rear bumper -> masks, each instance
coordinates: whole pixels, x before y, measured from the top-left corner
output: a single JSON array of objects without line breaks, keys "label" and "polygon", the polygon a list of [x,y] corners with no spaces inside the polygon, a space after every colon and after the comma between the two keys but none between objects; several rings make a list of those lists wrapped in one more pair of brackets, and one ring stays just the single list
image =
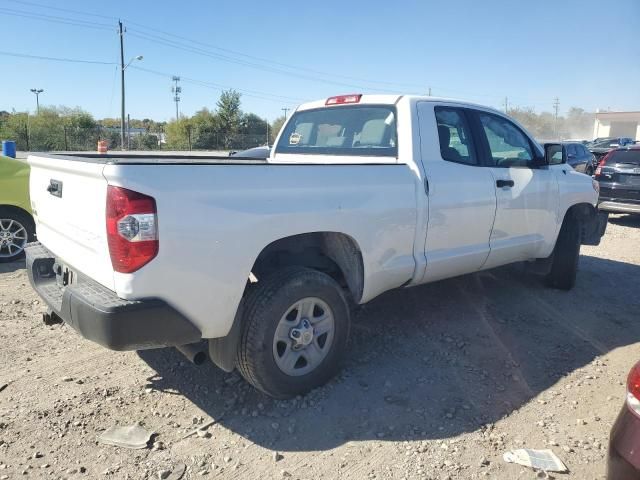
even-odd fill
[{"label": "rear bumper", "polygon": [[64,285],[61,273],[54,271],[55,257],[38,242],[27,245],[26,252],[27,270],[31,284],[53,312],[85,338],[93,341],[113,350],[135,350],[182,345],[196,342],[201,339],[201,333],[188,319],[166,303],[157,299],[148,299],[137,301],[122,300],[112,291],[79,273],[72,284]]},{"label": "rear bumper", "polygon": [[611,433],[608,458],[607,463],[607,480],[640,480],[640,455],[637,448],[640,443],[640,419],[628,409],[625,404],[612,429]]},{"label": "rear bumper", "polygon": [[616,213],[640,213],[640,203],[625,203],[617,201],[610,201],[604,200],[599,203],[598,208],[601,210]]}]

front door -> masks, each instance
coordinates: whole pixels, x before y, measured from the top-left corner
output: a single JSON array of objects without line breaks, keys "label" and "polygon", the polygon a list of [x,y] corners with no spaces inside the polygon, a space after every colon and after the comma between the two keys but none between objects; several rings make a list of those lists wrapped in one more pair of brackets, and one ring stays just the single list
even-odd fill
[{"label": "front door", "polygon": [[490,268],[508,263],[540,257],[546,253],[554,240],[557,227],[558,183],[552,170],[547,166],[540,166],[537,159],[543,154],[519,127],[506,118],[492,113],[476,111],[475,121],[485,162],[493,177],[497,201],[496,215],[490,238],[490,246],[491,252],[483,268]]}]

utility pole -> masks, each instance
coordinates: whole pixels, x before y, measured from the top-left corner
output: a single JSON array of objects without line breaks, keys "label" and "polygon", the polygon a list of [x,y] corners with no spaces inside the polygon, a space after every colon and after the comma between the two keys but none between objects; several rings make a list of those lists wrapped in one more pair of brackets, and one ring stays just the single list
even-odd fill
[{"label": "utility pole", "polygon": [[283,108],[280,110],[284,111],[284,119],[286,122],[287,116],[287,112],[291,109],[289,108]]},{"label": "utility pole", "polygon": [[176,106],[176,121],[180,120],[179,119],[179,110],[178,105],[180,101],[180,98],[181,88],[178,83],[180,81],[180,77],[178,76],[174,76],[173,75],[172,80],[175,84],[172,88],[172,92],[174,95],[174,99]]},{"label": "utility pole", "polygon": [[268,119],[265,119],[266,125],[266,145],[269,146],[270,144],[269,127],[269,123]]},{"label": "utility pole", "polygon": [[39,94],[45,91],[43,89],[39,89],[33,88],[29,90],[36,95],[37,113],[38,115],[39,113]]},{"label": "utility pole", "polygon": [[555,111],[554,122],[554,133],[557,140],[558,137],[558,130],[557,125],[558,117],[559,101],[558,97],[555,97],[553,105]]},{"label": "utility pole", "polygon": [[508,113],[508,97],[505,96],[504,104],[505,108],[505,113]]},{"label": "utility pole", "polygon": [[428,88],[428,96],[432,96],[432,90],[430,86]]},{"label": "utility pole", "polygon": [[125,75],[124,52],[124,36],[123,25],[120,19],[118,22],[119,29],[120,45],[121,69],[121,149],[124,150],[125,148]]}]

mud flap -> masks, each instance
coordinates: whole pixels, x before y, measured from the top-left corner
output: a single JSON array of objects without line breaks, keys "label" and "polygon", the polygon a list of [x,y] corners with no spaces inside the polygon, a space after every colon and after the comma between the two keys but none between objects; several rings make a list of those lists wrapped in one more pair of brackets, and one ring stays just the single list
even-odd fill
[{"label": "mud flap", "polygon": [[605,233],[608,221],[608,212],[596,211],[596,213],[583,220],[582,225],[582,232],[581,243],[584,245],[588,245],[595,246],[599,245],[602,237]]}]

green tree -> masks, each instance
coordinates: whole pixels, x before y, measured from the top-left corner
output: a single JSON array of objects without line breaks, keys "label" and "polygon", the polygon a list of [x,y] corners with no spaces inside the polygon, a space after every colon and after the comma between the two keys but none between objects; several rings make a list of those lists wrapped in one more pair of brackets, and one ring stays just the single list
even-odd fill
[{"label": "green tree", "polygon": [[235,90],[232,89],[223,91],[217,103],[217,116],[219,117],[220,125],[224,138],[224,144],[225,148],[232,148],[234,144],[235,136],[238,132],[240,128],[242,115],[241,108],[241,94]]},{"label": "green tree", "polygon": [[280,116],[273,121],[271,125],[271,134],[270,132],[271,139],[270,143],[273,144],[283,126],[285,121],[285,117],[284,116]]},{"label": "green tree", "polygon": [[179,150],[187,150],[193,145],[189,143],[194,140],[191,138],[193,127],[189,118],[181,117],[178,121],[175,120],[167,123],[165,130],[167,147],[170,149]]}]

